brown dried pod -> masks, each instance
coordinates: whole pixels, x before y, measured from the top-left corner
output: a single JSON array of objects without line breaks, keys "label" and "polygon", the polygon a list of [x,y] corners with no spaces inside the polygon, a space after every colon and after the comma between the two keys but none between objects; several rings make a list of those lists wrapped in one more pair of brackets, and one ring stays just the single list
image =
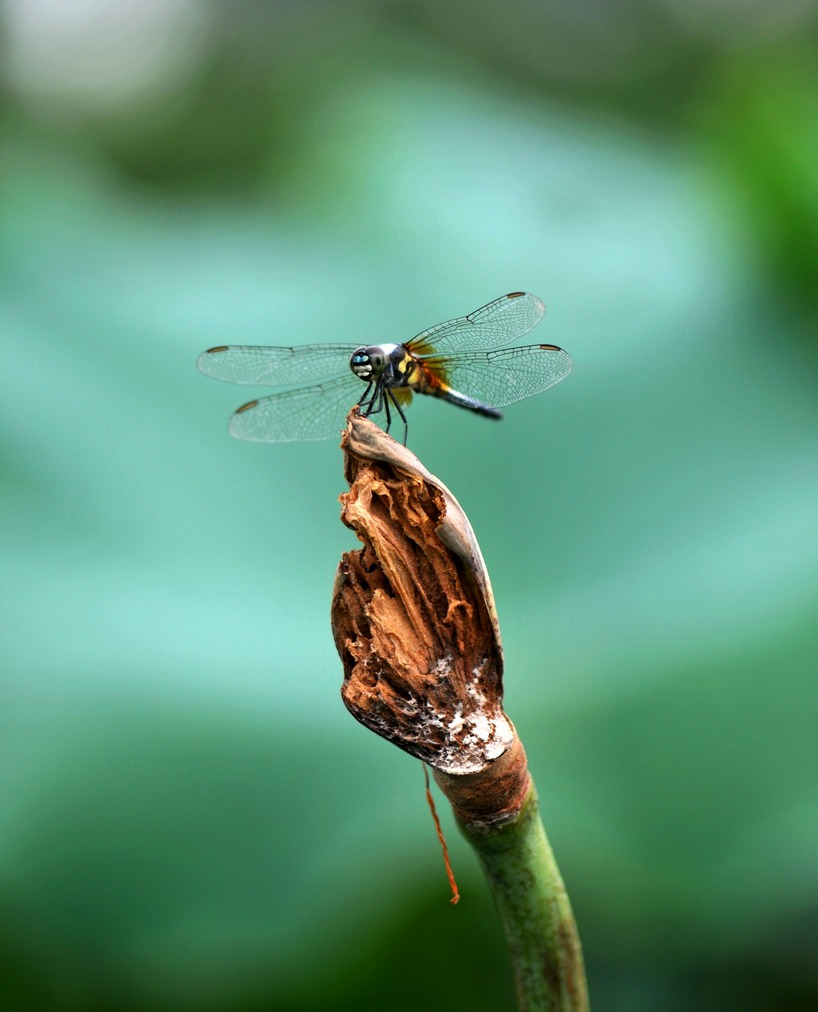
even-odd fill
[{"label": "brown dried pod", "polygon": [[[528,786],[524,754],[502,705],[502,649],[491,586],[472,527],[452,493],[422,465],[416,456],[369,421],[352,412],[342,443],[350,491],[341,497],[343,522],[357,533],[364,548],[344,554],[337,573],[332,606],[333,633],[344,668],[343,701],[351,713],[367,727],[433,767],[439,782],[464,818],[475,802],[488,822],[506,817],[521,804]],[[474,798],[462,806],[446,787],[452,781],[464,787],[472,782]],[[486,782],[499,779],[500,797],[486,796]]]}]

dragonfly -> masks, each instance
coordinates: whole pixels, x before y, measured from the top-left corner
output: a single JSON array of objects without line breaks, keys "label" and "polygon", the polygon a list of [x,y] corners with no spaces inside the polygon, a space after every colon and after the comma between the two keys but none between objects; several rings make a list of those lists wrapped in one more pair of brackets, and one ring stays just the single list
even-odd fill
[{"label": "dragonfly", "polygon": [[404,423],[404,445],[409,431],[405,410],[415,394],[430,395],[489,418],[502,418],[501,408],[545,391],[567,377],[573,365],[568,354],[557,345],[543,344],[507,347],[538,324],[546,310],[542,301],[531,293],[510,292],[465,316],[432,326],[406,342],[359,346],[355,344],[310,344],[291,347],[217,346],[202,353],[196,363],[203,374],[229,383],[286,388],[243,404],[230,418],[229,433],[239,439],[262,442],[312,441],[338,437],[347,411],[356,404],[364,417],[382,414],[388,433],[395,413]]}]

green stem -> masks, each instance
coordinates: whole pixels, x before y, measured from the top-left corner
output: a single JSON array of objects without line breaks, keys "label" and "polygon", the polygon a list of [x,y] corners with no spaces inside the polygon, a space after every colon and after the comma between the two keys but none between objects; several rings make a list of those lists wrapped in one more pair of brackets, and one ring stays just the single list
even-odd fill
[{"label": "green stem", "polygon": [[515,821],[499,826],[482,827],[460,821],[461,829],[476,851],[486,874],[503,926],[514,967],[519,1007],[524,1012],[584,1012],[589,1008],[581,948],[570,903],[540,818],[536,792],[533,785]]}]

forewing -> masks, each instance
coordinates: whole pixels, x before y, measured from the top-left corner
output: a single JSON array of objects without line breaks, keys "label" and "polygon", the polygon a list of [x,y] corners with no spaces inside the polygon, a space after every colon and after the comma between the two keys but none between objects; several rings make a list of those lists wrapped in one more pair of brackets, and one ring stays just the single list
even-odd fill
[{"label": "forewing", "polygon": [[348,369],[350,356],[357,346],[348,344],[316,344],[292,347],[226,346],[213,348],[201,354],[197,361],[198,368],[206,375],[227,382],[247,385],[270,386],[287,386],[329,378]]},{"label": "forewing", "polygon": [[351,372],[346,376],[342,376],[321,385],[280,392],[248,403],[237,410],[230,419],[229,430],[234,437],[245,440],[263,442],[313,441],[339,437],[349,410],[356,404],[367,387]]},{"label": "forewing", "polygon": [[571,357],[563,350],[553,345],[532,345],[485,352],[468,352],[447,356],[431,357],[423,360],[423,366],[437,375],[444,384],[491,407],[501,408],[540,393],[555,385],[567,376],[572,368]]},{"label": "forewing", "polygon": [[528,333],[541,319],[545,311],[545,306],[539,298],[529,293],[510,293],[499,298],[464,317],[442,323],[423,332],[406,344],[417,355],[432,354],[449,348],[454,352],[496,348],[506,345]]}]

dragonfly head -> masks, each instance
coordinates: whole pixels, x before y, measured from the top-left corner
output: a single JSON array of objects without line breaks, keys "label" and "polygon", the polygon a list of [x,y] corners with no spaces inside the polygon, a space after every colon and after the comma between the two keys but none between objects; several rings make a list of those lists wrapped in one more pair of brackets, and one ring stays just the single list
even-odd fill
[{"label": "dragonfly head", "polygon": [[353,353],[350,359],[350,367],[353,373],[365,382],[369,382],[383,374],[389,362],[389,354],[386,348],[379,346],[362,346]]}]

